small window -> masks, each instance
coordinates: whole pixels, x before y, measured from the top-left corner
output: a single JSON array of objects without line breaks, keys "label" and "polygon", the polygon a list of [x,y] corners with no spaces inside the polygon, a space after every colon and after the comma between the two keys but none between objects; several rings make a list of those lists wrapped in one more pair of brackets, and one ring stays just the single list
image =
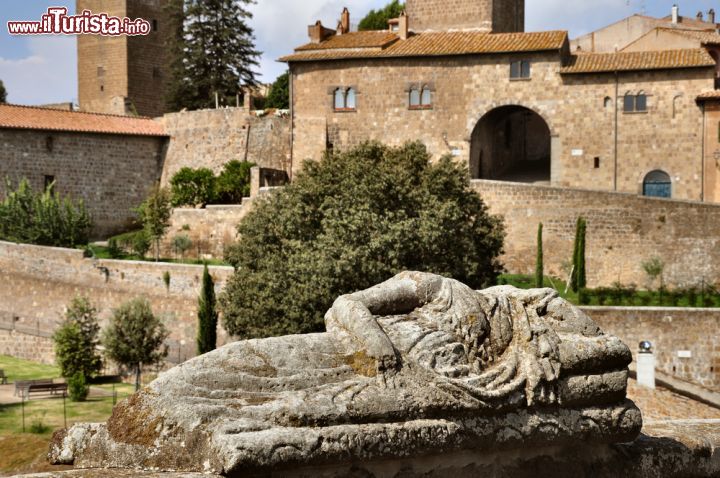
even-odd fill
[{"label": "small window", "polygon": [[415,88],[414,88],[410,90],[410,107],[414,107],[415,108],[420,106],[421,104],[421,94],[419,89]]},{"label": "small window", "polygon": [[626,93],[624,97],[624,101],[623,106],[624,112],[634,112],[635,110],[635,96],[630,93]]},{"label": "small window", "polygon": [[635,98],[635,111],[639,112],[643,112],[647,111],[647,97],[644,92],[640,92]]},{"label": "small window", "polygon": [[427,86],[425,86],[422,91],[421,104],[424,107],[431,107],[432,105],[432,94],[430,88]]},{"label": "small window", "polygon": [[349,110],[355,110],[356,108],[356,94],[354,89],[353,88],[349,88],[346,93],[346,97],[345,108]]},{"label": "small window", "polygon": [[520,60],[516,61],[512,61],[510,65],[510,79],[529,79],[531,75],[531,69],[530,62],[525,60]]},{"label": "small window", "polygon": [[100,91],[103,92],[104,92],[104,85],[100,85]]},{"label": "small window", "polygon": [[102,66],[98,66],[97,69],[97,77],[104,77],[105,75],[105,68]]},{"label": "small window", "polygon": [[594,160],[594,169],[599,169],[600,167],[600,157],[595,157]]},{"label": "small window", "polygon": [[604,108],[606,109],[610,109],[612,105],[612,99],[609,97],[605,97],[604,100]]},{"label": "small window", "polygon": [[671,198],[672,194],[672,184],[670,176],[665,172],[660,170],[656,170],[649,173],[645,178],[643,182],[643,195],[651,197]]},{"label": "small window", "polygon": [[337,110],[341,110],[345,108],[345,94],[343,89],[339,88],[335,90],[334,97],[334,109]]},{"label": "small window", "polygon": [[54,140],[53,136],[47,136],[46,139],[46,150],[51,153],[53,152],[54,148]]},{"label": "small window", "polygon": [[342,88],[338,88],[334,91],[333,104],[335,111],[356,111],[356,90],[351,87],[346,89]]},{"label": "small window", "polygon": [[44,175],[44,190],[46,191],[54,186],[55,182],[55,177],[52,175]]},{"label": "small window", "polygon": [[153,67],[152,74],[153,72],[153,78],[155,79],[159,79],[161,76],[161,72],[159,67]]},{"label": "small window", "polygon": [[158,21],[155,19],[153,19],[152,22],[152,29],[153,31],[157,31],[158,29]]}]

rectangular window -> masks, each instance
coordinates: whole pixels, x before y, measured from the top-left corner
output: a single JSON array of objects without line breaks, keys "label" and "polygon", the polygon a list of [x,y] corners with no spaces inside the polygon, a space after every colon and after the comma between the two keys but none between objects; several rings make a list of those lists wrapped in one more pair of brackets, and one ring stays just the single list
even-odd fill
[{"label": "rectangular window", "polygon": [[356,95],[356,91],[354,87],[345,88],[343,87],[339,87],[333,91],[333,107],[335,111],[356,111],[357,102]]},{"label": "rectangular window", "polygon": [[624,112],[634,112],[635,110],[635,97],[632,95],[628,94],[624,96]]},{"label": "rectangular window", "polygon": [[531,76],[531,66],[529,61],[525,60],[519,60],[515,61],[511,61],[510,68],[510,79],[529,79]]},{"label": "rectangular window", "polygon": [[641,93],[636,96],[635,101],[635,110],[638,112],[643,112],[647,111],[647,97],[646,95]]},{"label": "rectangular window", "polygon": [[98,66],[97,69],[97,77],[104,77],[105,73],[105,68],[102,66]]},{"label": "rectangular window", "polygon": [[600,159],[599,157],[595,157],[594,160],[594,169],[599,169],[600,167]]}]

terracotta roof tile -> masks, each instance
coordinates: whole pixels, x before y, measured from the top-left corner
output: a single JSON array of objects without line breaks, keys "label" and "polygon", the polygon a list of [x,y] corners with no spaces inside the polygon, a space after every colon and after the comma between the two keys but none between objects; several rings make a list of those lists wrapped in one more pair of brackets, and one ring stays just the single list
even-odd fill
[{"label": "terracotta roof tile", "polygon": [[412,35],[406,40],[398,40],[390,43],[383,47],[370,48],[366,47],[338,47],[340,40],[343,45],[351,45],[353,35],[364,35],[365,32],[348,33],[339,37],[334,37],[319,44],[309,50],[306,45],[297,50],[295,54],[283,57],[280,61],[291,62],[362,58],[411,57],[424,56],[445,56],[477,54],[547,51],[561,50],[567,40],[567,31],[549,31],[547,32],[522,33],[448,32],[426,32]]},{"label": "terracotta roof tile", "polygon": [[665,27],[661,28],[657,28],[657,30],[666,31],[680,35],[681,35],[699,40],[702,44],[715,45],[720,44],[720,34],[715,32],[695,30],[682,29],[672,28],[668,28]]},{"label": "terracotta roof tile", "polygon": [[149,118],[145,118],[65,111],[61,110],[27,106],[0,104],[0,128],[46,130],[59,131],[114,134],[145,136],[167,136],[161,124]]},{"label": "terracotta roof tile", "polygon": [[705,49],[696,49],[652,51],[607,53],[600,54],[592,53],[572,56],[570,61],[565,67],[561,68],[561,73],[566,74],[624,71],[632,71],[666,69],[672,69],[715,66],[715,62]]},{"label": "terracotta roof tile", "polygon": [[697,100],[720,100],[720,90],[714,90],[710,91],[704,92],[697,96]]}]

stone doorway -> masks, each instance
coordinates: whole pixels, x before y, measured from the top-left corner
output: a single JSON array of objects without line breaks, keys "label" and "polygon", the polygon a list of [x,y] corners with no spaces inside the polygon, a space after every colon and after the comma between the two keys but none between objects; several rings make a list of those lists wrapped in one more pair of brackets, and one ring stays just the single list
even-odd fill
[{"label": "stone doorway", "polygon": [[551,174],[551,136],[549,127],[543,118],[535,112],[522,106],[510,105],[496,108],[484,115],[477,124],[472,135],[470,161],[470,171],[472,179],[484,179],[510,181],[540,184],[550,184]]}]

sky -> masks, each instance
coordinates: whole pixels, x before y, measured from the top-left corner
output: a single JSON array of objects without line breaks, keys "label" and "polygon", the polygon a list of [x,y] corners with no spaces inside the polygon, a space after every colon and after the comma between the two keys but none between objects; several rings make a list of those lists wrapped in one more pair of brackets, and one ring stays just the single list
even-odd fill
[{"label": "sky", "polygon": [[[73,36],[47,36],[33,37],[8,35],[6,23],[10,20],[38,20],[49,6],[67,6],[70,12],[74,11],[74,1],[62,0],[1,0],[0,17],[0,77],[8,92],[8,101],[17,104],[40,104],[72,101],[77,102],[76,42]],[[389,0],[259,0],[249,8],[254,15],[251,21],[258,50],[262,52],[258,78],[264,82],[271,82],[286,69],[276,59],[291,52],[293,48],[307,42],[307,26],[319,19],[332,29],[336,25],[342,8],[347,6],[351,13],[351,23],[357,23],[370,9],[382,7]],[[706,11],[713,8],[720,13],[720,0],[526,0],[526,31],[555,30],[568,30],[572,38],[594,30],[635,13],[644,13],[654,16],[669,15],[673,3],[679,3],[681,15],[694,17],[699,10]]]}]

